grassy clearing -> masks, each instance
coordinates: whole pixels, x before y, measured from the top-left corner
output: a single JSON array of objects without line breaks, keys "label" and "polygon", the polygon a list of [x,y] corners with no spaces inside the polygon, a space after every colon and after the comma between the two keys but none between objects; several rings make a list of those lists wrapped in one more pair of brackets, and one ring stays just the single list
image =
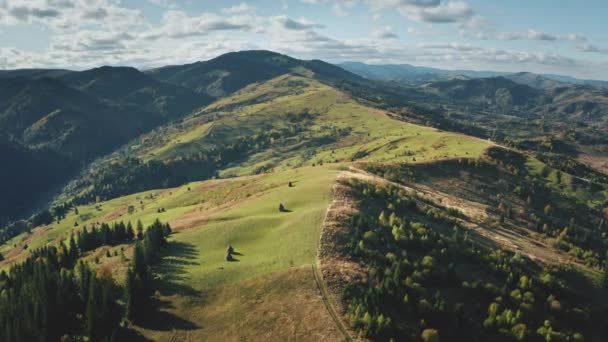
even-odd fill
[{"label": "grassy clearing", "polygon": [[[175,334],[193,339],[262,339],[266,336],[280,336],[311,340],[317,335],[306,335],[312,325],[322,336],[338,336],[338,332],[329,319],[320,319],[328,315],[314,286],[311,265],[315,260],[321,224],[331,198],[331,187],[339,171],[333,166],[297,169],[260,177],[255,180],[261,188],[268,190],[252,196],[238,205],[213,216],[200,226],[179,231],[172,237],[167,258],[158,266],[160,299],[169,308],[158,314],[184,325],[184,330],[176,332],[159,329],[157,324],[143,324],[142,332],[149,337],[167,341]],[[235,255],[237,262],[225,262],[225,256],[227,245],[232,245],[240,255]],[[278,212],[278,203],[283,203],[290,212]],[[289,181],[295,182],[293,188],[286,187]]]},{"label": "grassy clearing", "polygon": [[[251,177],[196,182],[177,188],[144,192],[89,206],[78,206],[78,214],[72,212],[60,223],[44,228],[43,235],[30,243],[32,249],[48,241],[56,242],[68,238],[70,233],[90,222],[136,221],[141,219],[145,225],[156,218],[175,223],[176,232],[170,240],[167,256],[155,271],[158,277],[157,287],[165,304],[159,313],[163,322],[169,316],[175,330],[165,331],[161,323],[155,322],[137,327],[147,336],[161,340],[169,340],[172,334],[184,334],[197,340],[204,339],[262,338],[269,335],[308,340],[320,338],[333,339],[340,334],[331,321],[315,286],[311,265],[315,262],[321,224],[330,201],[332,185],[340,169],[334,165],[308,167]],[[111,268],[116,279],[121,282],[120,271],[125,269],[120,256],[113,256],[122,246],[108,248],[102,247],[86,257],[90,262],[99,257],[101,267]],[[237,262],[225,262],[226,247],[230,244],[242,255],[235,255]],[[7,264],[25,256],[29,252],[21,250]],[[283,203],[289,212],[279,212],[278,203]],[[131,249],[124,245],[126,257],[130,257]],[[135,207],[130,215],[127,209],[131,205]],[[158,208],[164,208],[166,212],[158,213]],[[106,257],[106,250],[110,251],[111,257]],[[243,329],[229,329],[237,325]],[[295,187],[286,186],[291,181]]]},{"label": "grassy clearing", "polygon": [[[195,261],[197,264],[185,269],[190,276],[190,284],[200,289],[224,283],[231,283],[258,275],[292,267],[310,264],[314,261],[321,223],[331,198],[331,186],[338,171],[328,167],[298,169],[259,178],[260,186],[272,189],[249,200],[211,217],[203,226],[181,231],[173,237],[172,241],[194,246],[200,253]],[[245,255],[236,257],[240,262],[226,263],[224,259],[227,245],[233,245],[237,251]],[[278,203],[283,203],[290,212],[278,212]],[[288,181],[294,181],[295,188],[287,187]]]},{"label": "grassy clearing", "polygon": [[[36,249],[48,243],[57,243],[69,239],[70,234],[76,232],[85,226],[100,222],[112,223],[118,221],[130,222],[134,224],[140,219],[145,226],[150,224],[157,218],[163,221],[172,223],[194,212],[206,213],[212,209],[220,208],[228,203],[237,203],[270,187],[268,183],[252,183],[250,178],[227,180],[211,180],[203,182],[193,182],[180,187],[142,192],[95,204],[78,206],[77,211],[73,210],[60,222],[34,229],[31,234],[25,233],[19,235],[9,241],[0,248],[0,252],[5,256],[6,260],[0,264],[6,266],[22,259],[29,254],[29,250]],[[28,250],[23,249],[24,244],[28,244]],[[134,210],[129,214],[129,206]],[[162,213],[157,211],[162,208]]]}]

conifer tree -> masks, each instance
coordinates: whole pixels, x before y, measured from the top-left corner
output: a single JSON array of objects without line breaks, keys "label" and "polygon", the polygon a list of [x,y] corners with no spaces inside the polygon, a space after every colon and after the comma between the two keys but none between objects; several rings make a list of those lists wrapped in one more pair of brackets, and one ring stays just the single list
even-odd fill
[{"label": "conifer tree", "polygon": [[89,285],[88,297],[86,309],[86,322],[87,334],[91,340],[95,341],[98,340],[99,333],[98,314],[98,303],[99,287],[97,279],[95,277],[91,277]]},{"label": "conifer tree", "polygon": [[135,235],[131,222],[128,222],[127,226],[126,227],[125,238],[127,241],[131,241],[134,239]]},{"label": "conifer tree", "polygon": [[141,221],[142,220],[138,220],[137,225],[137,239],[139,240],[143,240],[143,225]]},{"label": "conifer tree", "polygon": [[78,247],[74,239],[74,235],[72,234],[70,235],[69,244],[69,259],[72,264],[78,259],[79,253]]}]

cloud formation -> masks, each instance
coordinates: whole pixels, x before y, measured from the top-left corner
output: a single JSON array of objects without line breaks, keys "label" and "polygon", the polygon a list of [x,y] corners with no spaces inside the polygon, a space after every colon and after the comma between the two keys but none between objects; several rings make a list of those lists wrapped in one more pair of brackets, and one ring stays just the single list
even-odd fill
[{"label": "cloud formation", "polygon": [[223,8],[222,11],[223,13],[232,14],[238,14],[251,13],[256,11],[256,7],[252,5],[242,2],[242,3],[227,8]]},{"label": "cloud formation", "polygon": [[[299,0],[313,6],[318,6],[335,15],[348,15],[353,11],[362,11],[377,18],[359,34],[350,36],[330,32],[331,22],[318,22],[319,18],[294,17],[284,14],[260,15],[267,12],[245,2],[210,12],[194,13],[177,8],[175,0],[147,0],[162,8],[162,16],[154,22],[146,17],[142,11],[127,7],[118,0],[0,0],[0,27],[26,24],[44,28],[49,35],[48,47],[36,50],[18,49],[0,44],[0,69],[31,67],[89,68],[105,64],[114,65],[132,65],[143,68],[191,62],[211,58],[225,52],[247,49],[269,49],[307,59],[319,58],[334,62],[353,60],[381,63],[404,63],[455,68],[492,69],[506,71],[532,70],[538,72],[568,73],[582,76],[588,70],[608,76],[608,66],[578,59],[555,49],[529,51],[507,47],[510,41],[524,40],[543,42],[542,46],[569,46],[581,56],[596,56],[608,54],[608,50],[593,44],[585,37],[574,33],[558,34],[532,29],[513,32],[502,32],[469,6],[467,2],[459,0]],[[384,13],[395,10],[407,26],[387,25]],[[453,30],[457,33],[448,38],[440,30]],[[504,48],[487,47],[493,43]]]},{"label": "cloud formation", "polygon": [[378,39],[396,39],[399,37],[398,36],[390,26],[385,26],[383,27],[374,29],[371,34],[372,37]]}]

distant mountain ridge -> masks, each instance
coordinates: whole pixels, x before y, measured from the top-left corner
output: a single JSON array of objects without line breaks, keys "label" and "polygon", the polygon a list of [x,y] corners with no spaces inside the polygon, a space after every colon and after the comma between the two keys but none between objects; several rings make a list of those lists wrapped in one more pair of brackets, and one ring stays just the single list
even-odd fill
[{"label": "distant mountain ridge", "polygon": [[146,71],[146,74],[160,81],[185,87],[193,90],[197,93],[206,95],[216,98],[228,95],[252,83],[266,81],[278,76],[288,73],[299,74],[327,81],[354,80],[360,80],[360,77],[338,66],[318,60],[304,61],[270,51],[260,50],[231,52],[210,60],[181,65],[163,67]]},{"label": "distant mountain ridge", "polygon": [[457,77],[462,76],[470,78],[482,78],[502,76],[523,84],[548,87],[559,86],[557,83],[579,85],[588,85],[608,88],[608,81],[596,80],[588,80],[580,79],[569,76],[550,74],[536,74],[528,72],[518,72],[514,73],[508,72],[461,70],[451,70],[409,65],[411,64],[369,64],[358,62],[344,62],[337,65],[349,71],[369,79],[385,81],[404,81],[416,84],[427,82],[448,80]]},{"label": "distant mountain ridge", "polygon": [[12,176],[0,178],[0,189],[14,190],[10,184],[38,184],[33,189],[29,187],[14,200],[15,206],[3,206],[0,210],[0,223],[19,216],[34,208],[26,208],[23,203],[34,202],[39,196],[72,177],[77,170],[91,161],[112,151],[140,135],[168,122],[178,121],[194,110],[207,105],[216,99],[233,93],[254,83],[263,82],[284,74],[296,74],[331,83],[346,80],[365,80],[339,67],[319,60],[305,61],[269,51],[243,51],[226,54],[207,61],[177,66],[170,66],[143,72],[133,67],[105,66],[82,71],[58,69],[36,69],[0,70],[0,132],[6,136],[5,154],[11,158],[15,168],[32,170],[47,169],[50,178],[38,183],[36,173],[22,172],[20,181],[14,182],[19,173],[6,169]]},{"label": "distant mountain ridge", "polygon": [[489,105],[496,105],[502,108],[535,106],[541,104],[545,101],[544,94],[542,91],[534,87],[516,82],[504,77],[487,77],[489,78],[461,79],[455,79],[444,81],[432,82],[422,86],[425,90],[460,102],[477,103]]},{"label": "distant mountain ridge", "polygon": [[[411,114],[408,118],[419,123],[429,124],[441,122],[443,128],[472,134],[462,129],[472,122],[470,109],[477,110],[484,115],[491,111],[521,117],[528,115],[540,116],[545,110],[554,116],[546,116],[561,123],[573,119],[586,126],[599,139],[606,121],[605,110],[608,106],[607,95],[601,89],[585,85],[572,86],[544,76],[527,73],[508,74],[488,71],[450,71],[406,65],[372,66],[361,63],[330,64],[320,60],[301,60],[271,51],[255,50],[228,53],[209,60],[142,71],[132,67],[104,66],[82,71],[51,69],[0,70],[0,131],[10,142],[11,155],[27,154],[27,158],[13,158],[25,168],[36,163],[22,161],[40,158],[47,152],[51,162],[68,166],[56,175],[56,182],[67,181],[73,173],[93,160],[112,152],[146,133],[169,123],[181,123],[184,117],[213,102],[234,94],[249,86],[261,84],[282,75],[303,76],[336,88],[348,95],[384,109]],[[450,118],[441,116],[444,107],[450,110]],[[473,129],[479,130],[485,119],[481,118]],[[24,196],[37,197],[36,191],[29,191]],[[463,125],[450,126],[459,119]],[[56,184],[49,184],[49,188],[38,190],[43,193]],[[289,86],[297,88],[297,81]],[[4,216],[0,209],[0,223]],[[0,183],[12,181],[3,178]],[[392,82],[377,81],[388,79]]]}]

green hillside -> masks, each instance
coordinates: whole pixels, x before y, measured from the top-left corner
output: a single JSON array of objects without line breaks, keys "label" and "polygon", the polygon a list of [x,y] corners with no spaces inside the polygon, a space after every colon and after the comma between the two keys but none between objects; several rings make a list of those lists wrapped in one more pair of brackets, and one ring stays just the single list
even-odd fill
[{"label": "green hillside", "polygon": [[477,157],[492,143],[463,135],[393,120],[383,111],[367,107],[336,89],[312,79],[293,75],[284,75],[264,83],[252,85],[229,97],[219,100],[188,117],[179,123],[163,127],[143,136],[113,155],[93,165],[87,173],[68,187],[69,194],[83,200],[91,200],[99,196],[104,199],[161,186],[174,186],[187,181],[216,176],[228,177],[328,163],[363,161],[422,162],[448,158]]},{"label": "green hillside", "polygon": [[182,86],[191,89],[200,94],[205,94],[214,98],[226,96],[251,84],[266,81],[285,74],[293,73],[335,83],[346,80],[359,82],[362,78],[341,68],[319,60],[305,61],[274,52],[261,50],[253,50],[227,53],[211,60],[182,65],[168,66],[148,71],[148,75],[161,81]]},{"label": "green hillside", "polygon": [[[0,107],[1,122],[24,134],[0,139],[0,148],[17,164],[2,170],[10,182],[19,172],[19,165],[60,168],[54,162],[70,148],[91,149],[65,137],[79,137],[113,152],[91,162],[57,195],[52,206],[26,221],[16,221],[0,234],[0,326],[5,326],[0,339],[10,339],[21,332],[28,339],[196,341],[271,340],[335,341],[354,340],[459,341],[602,341],[606,335],[607,261],[608,176],[563,156],[558,148],[535,154],[468,135],[395,119],[399,118],[432,124],[445,113],[439,111],[425,112],[416,106],[393,108],[400,86],[376,87],[321,61],[303,61],[265,51],[250,51],[184,66],[171,66],[143,73],[131,68],[99,68],[81,72],[59,73],[58,80],[33,78],[5,85],[26,102]],[[479,108],[491,100],[487,109],[536,107],[548,92],[500,78],[477,80],[454,80],[431,84],[416,93],[446,101],[448,111],[467,103]],[[88,131],[114,125],[124,127],[114,145],[84,138]],[[138,108],[120,126],[120,111],[109,117],[88,117],[112,108]],[[44,133],[66,149],[56,149],[47,141],[27,147]],[[45,186],[47,178],[26,185],[13,182],[24,190]],[[37,98],[26,89],[46,90]],[[132,130],[130,117],[143,126]],[[14,318],[24,315],[29,326]],[[541,145],[553,142],[537,137]],[[62,107],[48,114],[41,110]],[[483,119],[488,126],[494,115]]]},{"label": "green hillside", "polygon": [[[235,338],[239,336],[255,336],[259,333],[285,334],[285,338],[304,338],[310,329],[322,329],[321,336],[339,336],[337,331],[322,318],[329,319],[314,285],[311,267],[315,261],[319,235],[326,209],[331,200],[331,188],[339,171],[337,166],[303,168],[257,176],[189,183],[177,188],[149,191],[85,206],[79,206],[58,223],[36,229],[30,234],[23,234],[5,244],[0,251],[5,257],[4,265],[22,260],[30,251],[48,243],[55,244],[69,239],[70,234],[98,222],[141,221],[147,225],[157,218],[172,225],[174,233],[165,252],[167,257],[155,270],[157,277],[154,287],[160,291],[159,300],[166,302],[158,314],[136,328],[147,336],[163,340],[188,336],[197,339]],[[259,312],[256,288],[259,284],[274,284],[271,294],[264,293],[267,309],[279,308],[275,315],[281,315],[281,308],[293,297],[304,296],[299,303],[307,308],[307,315],[315,313],[321,317],[310,317],[304,322],[293,321],[293,336],[280,320],[271,326],[264,326],[264,332],[252,330],[255,321],[269,318],[251,316],[244,320],[234,314],[240,311]],[[100,260],[97,268],[112,264],[115,279],[124,279],[124,268],[116,266],[117,257],[105,257],[107,247],[85,258],[92,262],[96,255]],[[185,322],[198,327],[213,326],[213,330],[201,329],[189,332],[179,330],[167,331],[155,325],[156,320],[165,321],[161,324],[179,326]],[[216,300],[235,292],[239,294],[238,300],[227,301],[220,307],[200,305],[201,297]],[[224,258],[229,244],[243,255],[237,255],[238,262],[227,263]],[[279,212],[278,204],[283,203],[288,212]],[[235,331],[234,326],[241,326],[245,331]],[[129,206],[134,207],[129,215]],[[287,186],[290,181],[294,187]]]}]

